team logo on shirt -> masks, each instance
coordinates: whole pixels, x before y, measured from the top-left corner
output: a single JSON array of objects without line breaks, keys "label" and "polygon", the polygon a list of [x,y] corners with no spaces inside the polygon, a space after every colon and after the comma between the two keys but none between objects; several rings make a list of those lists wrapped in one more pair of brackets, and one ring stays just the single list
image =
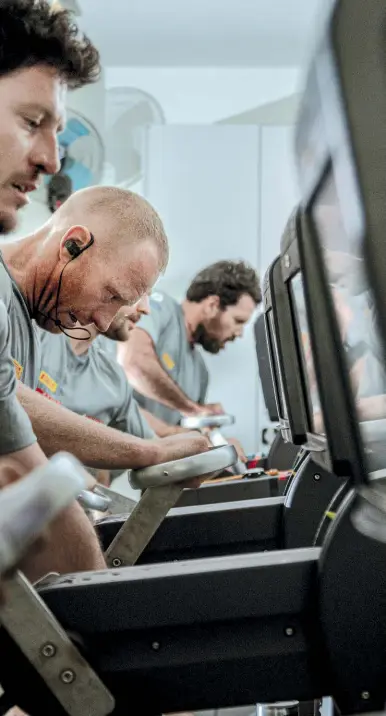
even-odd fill
[{"label": "team logo on shirt", "polygon": [[162,360],[166,368],[170,371],[175,367],[175,363],[172,358],[169,354],[165,352],[165,353],[162,354]]},{"label": "team logo on shirt", "polygon": [[41,383],[53,393],[55,393],[57,389],[58,385],[54,380],[54,379],[50,377],[48,373],[44,371],[41,371],[39,378],[39,382]]},{"label": "team logo on shirt", "polygon": [[13,364],[14,364],[15,372],[17,380],[20,380],[23,373],[24,368],[23,367],[16,359],[12,358]]}]

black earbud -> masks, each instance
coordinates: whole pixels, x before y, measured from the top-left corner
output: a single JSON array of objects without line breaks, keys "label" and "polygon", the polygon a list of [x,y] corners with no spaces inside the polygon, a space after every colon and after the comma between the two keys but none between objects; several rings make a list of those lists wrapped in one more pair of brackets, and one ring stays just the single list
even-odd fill
[{"label": "black earbud", "polygon": [[82,250],[77,244],[74,240],[70,239],[72,240],[67,240],[64,245],[71,257],[74,259],[78,257],[82,251]]},{"label": "black earbud", "polygon": [[75,240],[71,239],[66,240],[64,245],[71,257],[70,261],[75,259],[94,243],[94,238],[91,233],[91,238],[87,245],[82,248],[79,247]]}]

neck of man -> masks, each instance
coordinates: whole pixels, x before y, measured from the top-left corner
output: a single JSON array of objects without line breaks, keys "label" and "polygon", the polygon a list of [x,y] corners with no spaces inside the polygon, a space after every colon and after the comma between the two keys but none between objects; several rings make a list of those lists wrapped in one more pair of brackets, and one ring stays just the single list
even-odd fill
[{"label": "neck of man", "polygon": [[74,337],[70,337],[70,343],[73,353],[78,356],[85,355],[88,351],[91,345],[99,334],[94,324],[92,324],[85,327],[89,332],[90,334],[89,338],[82,340]]},{"label": "neck of man", "polygon": [[46,281],[45,277],[50,276],[57,259],[57,253],[45,250],[44,255],[42,250],[45,241],[48,237],[48,229],[44,226],[42,229],[17,241],[10,242],[1,247],[3,259],[11,275],[25,299],[29,308],[30,314],[33,315],[37,298],[44,289]]},{"label": "neck of man", "polygon": [[182,307],[187,335],[188,340],[191,345],[194,345],[194,339],[193,337],[198,326],[202,321],[202,308],[200,303],[185,300],[181,303]]}]

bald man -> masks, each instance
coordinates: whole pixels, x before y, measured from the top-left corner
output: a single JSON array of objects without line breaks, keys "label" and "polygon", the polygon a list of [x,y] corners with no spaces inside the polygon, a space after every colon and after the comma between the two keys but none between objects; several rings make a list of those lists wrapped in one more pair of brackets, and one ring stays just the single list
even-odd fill
[{"label": "bald man", "polygon": [[[59,450],[71,451],[87,466],[103,469],[127,469],[157,464],[207,450],[207,440],[199,435],[173,436],[162,441],[144,440],[128,435],[71,412],[36,392],[41,366],[40,344],[34,321],[44,330],[89,338],[89,330],[75,327],[94,323],[99,331],[106,331],[120,307],[134,304],[149,293],[168,260],[168,246],[161,220],[149,204],[133,193],[112,187],[95,187],[73,195],[40,230],[22,240],[5,245],[0,256],[0,297],[8,311],[9,343],[17,377],[19,381],[18,396],[31,420],[34,431],[45,454],[50,456]],[[87,521],[79,511],[57,543],[47,546],[52,551],[35,560],[29,575],[35,577],[46,571],[72,571],[101,568],[104,564],[99,547]]]}]

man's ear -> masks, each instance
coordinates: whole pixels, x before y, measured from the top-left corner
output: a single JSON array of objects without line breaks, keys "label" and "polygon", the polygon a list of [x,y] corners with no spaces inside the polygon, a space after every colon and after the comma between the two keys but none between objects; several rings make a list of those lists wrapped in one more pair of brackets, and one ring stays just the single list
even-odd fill
[{"label": "man's ear", "polygon": [[59,249],[60,262],[65,264],[74,258],[74,250],[71,251],[71,246],[79,248],[79,254],[85,246],[89,243],[92,237],[88,228],[81,225],[76,225],[67,230],[60,240]]},{"label": "man's ear", "polygon": [[203,301],[204,305],[204,314],[207,319],[211,319],[215,318],[218,314],[220,309],[220,301],[219,296],[214,295],[210,295]]}]

